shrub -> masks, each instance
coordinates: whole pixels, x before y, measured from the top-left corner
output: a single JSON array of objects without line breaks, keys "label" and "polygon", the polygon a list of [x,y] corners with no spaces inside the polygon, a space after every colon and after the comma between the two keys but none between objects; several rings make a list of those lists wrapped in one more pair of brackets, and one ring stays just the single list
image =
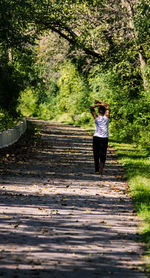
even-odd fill
[{"label": "shrub", "polygon": [[36,116],[37,114],[37,108],[38,96],[34,88],[26,88],[25,90],[20,93],[20,96],[18,100],[18,104],[17,111],[21,111],[22,115],[26,117]]},{"label": "shrub", "polygon": [[11,115],[6,111],[4,109],[0,108],[0,132],[6,130],[10,128],[13,128],[16,123],[16,119],[13,118],[12,115]]}]

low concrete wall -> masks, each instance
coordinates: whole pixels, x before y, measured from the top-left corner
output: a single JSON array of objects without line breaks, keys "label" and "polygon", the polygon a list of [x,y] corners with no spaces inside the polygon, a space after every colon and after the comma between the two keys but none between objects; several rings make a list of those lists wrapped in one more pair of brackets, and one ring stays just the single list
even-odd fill
[{"label": "low concrete wall", "polygon": [[21,136],[26,130],[27,126],[26,119],[22,119],[24,120],[19,121],[17,125],[12,129],[9,129],[2,132],[0,132],[0,149],[6,147],[7,147],[13,144],[18,141]]}]

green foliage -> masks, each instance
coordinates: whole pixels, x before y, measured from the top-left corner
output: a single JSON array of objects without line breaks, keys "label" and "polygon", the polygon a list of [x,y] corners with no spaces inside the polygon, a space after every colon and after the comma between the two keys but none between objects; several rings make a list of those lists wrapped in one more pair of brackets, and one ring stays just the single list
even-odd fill
[{"label": "green foliage", "polygon": [[[94,122],[89,110],[89,105],[96,99],[100,99],[110,104],[111,111],[110,126],[110,133],[112,137],[120,142],[134,142],[149,151],[150,133],[149,121],[150,101],[150,31],[150,0],[130,1],[110,1],[106,0],[100,1],[78,1],[16,0],[1,0],[0,5],[1,14],[0,19],[0,104],[3,109],[0,113],[0,120],[1,129],[11,126],[17,109],[26,117],[35,116],[46,120],[53,119],[68,122],[72,124],[93,127]],[[149,192],[142,188],[141,184],[135,199],[146,198]],[[128,175],[130,169],[127,167]],[[135,168],[131,168],[133,173]]]},{"label": "green foliage", "polygon": [[91,123],[92,125],[90,118],[91,120],[91,116],[90,112],[84,112],[80,114],[78,114],[74,117],[75,121],[74,120],[74,125],[81,126],[86,128],[88,125],[88,128]]},{"label": "green foliage", "polygon": [[18,100],[19,104],[18,105],[17,110],[20,111],[23,116],[28,117],[33,116],[35,115],[36,117],[37,108],[38,96],[34,88],[28,88],[26,89],[20,93],[20,96]]},{"label": "green foliage", "polygon": [[1,108],[0,109],[0,132],[1,132],[8,129],[13,128],[17,121],[17,119],[14,119],[8,112]]},{"label": "green foliage", "polygon": [[[86,83],[84,79],[78,71],[75,65],[69,61],[65,63],[61,69],[61,77],[58,84],[59,86],[59,94],[57,98],[57,110],[61,113],[67,113],[71,116],[73,121],[75,121],[77,115],[81,115],[80,114],[85,112],[89,107],[89,96],[88,89]],[[86,120],[87,122],[87,118],[86,116]]]},{"label": "green foliage", "polygon": [[122,74],[120,79],[120,72],[109,70],[105,72],[98,66],[92,70],[89,76],[89,84],[91,89],[90,98],[92,103],[94,99],[101,99],[106,102],[110,104],[111,111],[110,128],[111,133],[114,138],[119,141],[134,142],[142,144],[144,147],[148,148],[150,147],[149,142],[150,140],[149,120],[150,102],[148,98],[147,99],[148,92],[138,92],[139,88],[127,85],[126,82],[122,83]]},{"label": "green foliage", "polygon": [[40,95],[38,101],[37,116],[40,118],[46,120],[54,119],[57,113],[56,108],[57,105],[56,104],[57,95],[59,91],[57,84],[55,80],[51,80],[51,82],[49,82],[49,90],[45,92],[45,94],[44,95],[42,91],[41,93],[41,97]]},{"label": "green foliage", "polygon": [[1,107],[8,111],[14,116],[16,116],[16,111],[17,101],[19,94],[19,92],[24,90],[26,87],[33,86],[39,86],[38,84],[40,81],[40,86],[42,86],[43,81],[39,78],[34,65],[35,59],[35,54],[30,44],[29,46],[21,49],[22,50],[14,48],[9,50],[7,48],[6,52],[2,47],[1,45],[0,50],[0,63],[1,61],[0,72],[1,79],[0,86],[0,101]]},{"label": "green foliage", "polygon": [[137,7],[136,13],[134,17],[135,24],[136,30],[138,33],[138,42],[141,46],[141,47],[145,48],[146,44],[150,37],[149,38],[150,21],[150,1],[148,0],[143,0],[138,2]]},{"label": "green foliage", "polygon": [[[68,117],[70,122],[79,125],[84,124],[89,125],[93,124],[88,105],[96,98],[109,103],[111,107],[111,119],[110,130],[112,135],[118,140],[132,141],[148,146],[149,138],[149,128],[148,124],[150,99],[147,99],[149,87],[150,73],[149,67],[150,63],[149,48],[149,0],[142,0],[137,3],[125,1],[126,5],[121,5],[120,1],[67,1],[53,1],[48,4],[46,0],[38,1],[23,0],[20,6],[20,0],[11,1],[1,0],[0,7],[2,11],[1,21],[0,49],[1,74],[0,95],[0,101],[3,108],[15,114],[17,99],[20,91],[22,92],[19,101],[19,106],[24,115],[34,115],[47,119],[53,119],[60,116]],[[143,92],[143,84],[147,84],[147,91]],[[38,42],[36,35],[41,35]]]},{"label": "green foliage", "polygon": [[110,139],[110,145],[114,147],[115,147],[116,151],[117,151],[117,155],[122,164],[124,168],[125,174],[125,176],[128,181],[131,196],[134,202],[135,207],[140,218],[142,218],[144,221],[141,222],[142,227],[141,225],[140,233],[142,234],[143,239],[147,244],[149,257],[150,255],[150,164],[149,153],[140,147],[137,148],[137,146],[132,144],[128,144],[118,143],[113,140],[111,141]]}]

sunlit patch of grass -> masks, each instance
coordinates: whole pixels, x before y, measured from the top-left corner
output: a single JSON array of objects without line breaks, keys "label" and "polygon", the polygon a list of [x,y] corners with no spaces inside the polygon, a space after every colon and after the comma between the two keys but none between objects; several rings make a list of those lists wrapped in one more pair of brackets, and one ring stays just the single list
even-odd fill
[{"label": "sunlit patch of grass", "polygon": [[71,115],[67,113],[63,113],[63,114],[58,115],[57,114],[53,120],[63,123],[68,124],[73,124],[73,121]]},{"label": "sunlit patch of grass", "polygon": [[[129,185],[131,197],[132,197],[135,208],[139,217],[143,220],[140,228],[140,232],[142,236],[143,241],[147,244],[147,253],[150,259],[150,158],[148,152],[145,150],[132,144],[118,143],[110,140],[110,145],[114,147],[116,151],[118,158],[123,166],[124,167],[125,177],[127,180]],[[150,272],[150,263],[148,263],[147,267]]]}]

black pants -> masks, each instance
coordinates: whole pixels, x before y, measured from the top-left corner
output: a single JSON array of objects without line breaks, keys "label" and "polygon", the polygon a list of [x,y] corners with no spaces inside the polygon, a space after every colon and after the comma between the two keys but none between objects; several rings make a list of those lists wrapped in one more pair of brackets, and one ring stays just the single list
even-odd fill
[{"label": "black pants", "polygon": [[94,136],[93,137],[93,151],[95,166],[95,171],[97,172],[99,171],[100,161],[104,163],[105,163],[107,150],[108,144],[108,138],[102,138]]}]

